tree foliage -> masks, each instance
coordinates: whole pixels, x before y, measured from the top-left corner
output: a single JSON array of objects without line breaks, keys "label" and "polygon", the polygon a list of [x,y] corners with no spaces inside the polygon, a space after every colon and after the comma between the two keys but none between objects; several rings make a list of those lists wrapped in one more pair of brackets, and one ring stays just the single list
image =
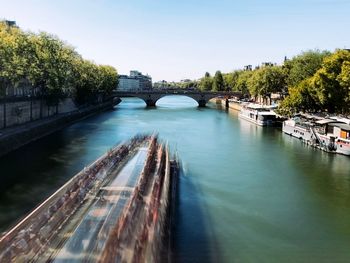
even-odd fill
[{"label": "tree foliage", "polygon": [[285,80],[285,76],[283,71],[281,67],[277,66],[265,66],[258,69],[253,72],[251,77],[247,81],[249,91],[251,95],[255,97],[259,96],[266,97],[271,97],[271,93],[282,92],[285,88],[286,85]]},{"label": "tree foliage", "polygon": [[75,100],[80,104],[92,101],[97,93],[110,94],[117,84],[117,71],[111,66],[96,65],[95,63],[85,60],[76,52],[74,48],[60,40],[55,36],[45,33],[34,34],[29,32],[25,32],[16,27],[10,26],[5,23],[0,21],[0,81],[3,95],[9,86],[14,86],[20,81],[24,79],[29,80],[33,87],[40,91],[39,95],[45,98],[48,104],[57,104],[58,100],[64,95],[74,95]]},{"label": "tree foliage", "polygon": [[317,70],[321,68],[323,61],[323,59],[331,54],[329,51],[309,50],[298,55],[294,57],[290,60],[285,60],[284,67],[286,75],[287,76],[286,81],[289,87],[292,87],[297,85],[302,81],[314,75]]},{"label": "tree foliage", "polygon": [[268,98],[274,93],[280,94],[283,99],[280,103],[279,112],[285,114],[292,114],[301,111],[306,112],[327,111],[331,113],[350,113],[350,50],[337,50],[332,53],[328,51],[311,50],[302,53],[294,57],[290,60],[286,60],[282,65],[276,65],[272,63],[265,63],[261,66],[257,66],[253,71],[251,67],[244,70],[235,70],[231,72],[222,74],[219,70],[213,77],[207,72],[204,77],[197,81],[197,87],[204,91],[219,91],[224,90],[241,92],[244,96]]},{"label": "tree foliage", "polygon": [[213,82],[213,80],[208,72],[206,72],[204,77],[199,81],[199,85],[198,86],[201,91],[208,91],[212,90]]},{"label": "tree foliage", "polygon": [[281,112],[295,112],[302,111],[307,112],[322,111],[326,111],[330,113],[350,113],[350,87],[349,83],[350,75],[350,52],[346,50],[337,50],[331,55],[324,58],[321,68],[316,71],[314,75],[301,82],[296,87],[289,87],[289,94],[281,105]]},{"label": "tree foliage", "polygon": [[298,86],[289,88],[289,94],[281,103],[279,108],[279,112],[284,115],[290,116],[296,113],[310,111],[315,112],[321,109],[318,100],[317,95],[315,91],[312,87],[310,78],[300,82]]},{"label": "tree foliage", "polygon": [[235,87],[236,85],[241,72],[242,71],[232,71],[234,72],[223,74],[223,75],[225,90],[228,91],[235,91]]},{"label": "tree foliage", "polygon": [[242,94],[249,94],[248,83],[248,81],[251,77],[253,73],[252,71],[238,71],[238,75],[237,80],[234,86],[234,89],[232,90],[242,92]]},{"label": "tree foliage", "polygon": [[225,89],[224,85],[224,81],[221,71],[216,71],[215,76],[214,74],[212,89],[214,91],[223,91]]}]

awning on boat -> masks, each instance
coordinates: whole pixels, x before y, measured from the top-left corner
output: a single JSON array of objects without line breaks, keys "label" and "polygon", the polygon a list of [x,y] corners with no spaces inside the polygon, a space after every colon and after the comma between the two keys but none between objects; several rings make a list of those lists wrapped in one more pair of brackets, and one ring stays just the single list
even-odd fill
[{"label": "awning on boat", "polygon": [[330,117],[330,119],[332,119],[336,120],[340,122],[346,123],[350,125],[350,119],[349,118],[339,117],[333,116],[335,117]]},{"label": "awning on boat", "polygon": [[349,125],[345,123],[331,123],[330,126],[338,127],[343,130],[348,131],[350,131],[350,125]]}]

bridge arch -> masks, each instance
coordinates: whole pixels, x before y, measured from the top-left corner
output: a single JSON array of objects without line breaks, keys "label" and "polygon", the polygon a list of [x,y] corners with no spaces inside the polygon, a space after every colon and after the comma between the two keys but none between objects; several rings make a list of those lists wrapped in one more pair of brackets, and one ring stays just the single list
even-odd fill
[{"label": "bridge arch", "polygon": [[153,95],[147,94],[140,96],[138,96],[136,97],[140,98],[144,100],[147,106],[152,107],[156,106],[157,101],[161,99],[162,98],[169,96],[185,96],[190,98],[197,102],[198,106],[201,107],[205,107],[207,102],[211,99],[209,98],[208,100],[208,96],[206,96],[202,94],[169,94],[165,93],[167,94],[161,94]]},{"label": "bridge arch", "polygon": [[[131,102],[132,106],[135,102],[136,104],[135,108],[136,107],[146,107],[147,105],[145,101],[141,98],[136,96],[120,96],[122,97],[117,97],[121,100],[118,102],[125,104],[125,103],[130,104]],[[129,99],[131,98],[136,99],[131,101],[129,100],[127,99]]]},{"label": "bridge arch", "polygon": [[161,98],[171,95],[179,95],[186,96],[191,98],[197,102],[199,107],[205,107],[208,101],[213,98],[221,96],[236,95],[231,92],[203,92],[195,90],[188,91],[188,90],[175,89],[173,90],[162,90],[140,91],[129,91],[121,92],[119,91],[115,92],[115,96],[121,97],[125,96],[130,97],[136,97],[141,99],[145,102],[148,107],[152,107],[156,106],[156,102]]},{"label": "bridge arch", "polygon": [[[188,96],[187,96],[180,94],[165,94],[167,95],[163,96],[156,101],[156,106],[167,106],[168,102],[169,103],[175,107],[177,103],[181,103],[179,104],[185,103],[186,106],[187,104],[187,107],[196,107],[198,106],[198,102],[194,99]],[[184,99],[180,101],[179,102],[178,98],[179,97],[181,96]]]}]

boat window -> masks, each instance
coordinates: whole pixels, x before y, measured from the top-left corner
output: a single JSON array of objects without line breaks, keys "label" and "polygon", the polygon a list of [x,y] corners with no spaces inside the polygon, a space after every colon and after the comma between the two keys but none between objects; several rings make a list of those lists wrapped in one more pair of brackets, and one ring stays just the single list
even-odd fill
[{"label": "boat window", "polygon": [[275,120],[275,115],[259,115],[258,119],[262,121],[267,120]]},{"label": "boat window", "polygon": [[327,133],[332,134],[333,134],[334,130],[334,126],[331,126],[327,125]]}]

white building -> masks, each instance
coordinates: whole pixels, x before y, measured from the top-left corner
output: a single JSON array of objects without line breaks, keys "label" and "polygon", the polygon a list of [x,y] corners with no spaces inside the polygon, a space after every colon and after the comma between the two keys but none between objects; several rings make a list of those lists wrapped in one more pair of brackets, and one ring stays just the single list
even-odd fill
[{"label": "white building", "polygon": [[130,71],[130,76],[124,75],[119,75],[119,80],[117,90],[122,91],[133,91],[144,90],[148,90],[152,89],[152,78],[148,75],[142,75],[142,73],[137,71]]}]

